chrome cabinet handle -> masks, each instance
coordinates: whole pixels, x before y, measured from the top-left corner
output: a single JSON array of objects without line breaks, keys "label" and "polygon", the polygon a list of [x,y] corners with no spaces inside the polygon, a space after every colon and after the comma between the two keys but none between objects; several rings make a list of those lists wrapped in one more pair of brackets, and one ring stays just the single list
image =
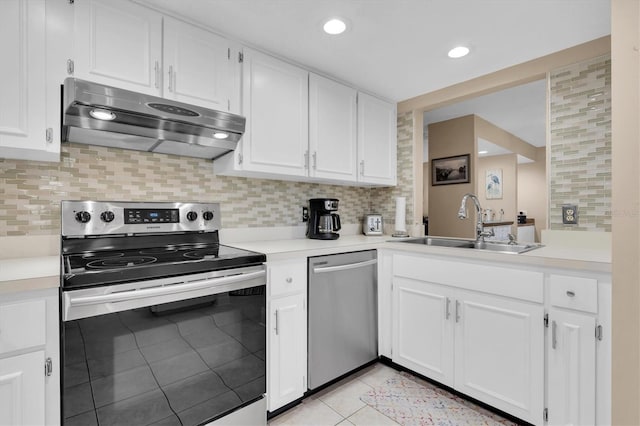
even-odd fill
[{"label": "chrome cabinet handle", "polygon": [[313,169],[315,170],[317,167],[317,152],[314,151],[312,155],[313,159]]},{"label": "chrome cabinet handle", "polygon": [[360,175],[363,176],[364,176],[364,160],[361,160],[360,163]]},{"label": "chrome cabinet handle", "polygon": [[447,296],[446,301],[445,318],[447,321],[450,317],[450,302],[451,302],[449,298]]},{"label": "chrome cabinet handle", "polygon": [[566,290],[566,295],[569,297],[573,297],[575,296],[575,292],[570,290],[568,290],[567,292]]},{"label": "chrome cabinet handle", "polygon": [[458,323],[460,319],[460,312],[459,314],[460,308],[460,304],[458,300],[456,300],[456,306],[455,311],[456,323]]},{"label": "chrome cabinet handle", "polygon": [[286,280],[287,283],[291,283],[293,281],[292,278],[293,277],[287,277]]},{"label": "chrome cabinet handle", "polygon": [[305,151],[304,156],[304,168],[307,169],[309,168],[309,151]]},{"label": "chrome cabinet handle", "polygon": [[275,335],[279,335],[279,329],[278,314],[278,310],[276,310],[275,313],[275,326],[274,331],[275,329]]},{"label": "chrome cabinet handle", "polygon": [[174,87],[173,89],[173,68],[170,64],[168,73],[169,77],[168,88],[169,91],[173,91]]},{"label": "chrome cabinet handle", "polygon": [[159,63],[157,60],[155,61],[154,70],[155,88],[159,88]]},{"label": "chrome cabinet handle", "polygon": [[556,321],[552,321],[552,349],[556,349],[557,343],[557,325]]}]

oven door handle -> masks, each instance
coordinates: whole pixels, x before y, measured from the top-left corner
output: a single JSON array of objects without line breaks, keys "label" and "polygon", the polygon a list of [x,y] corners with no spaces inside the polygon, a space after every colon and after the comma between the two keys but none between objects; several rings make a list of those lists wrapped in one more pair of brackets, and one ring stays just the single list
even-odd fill
[{"label": "oven door handle", "polygon": [[137,299],[174,294],[223,285],[246,281],[264,276],[266,276],[266,272],[263,270],[255,272],[244,273],[222,277],[160,287],[155,287],[146,289],[126,291],[101,295],[69,298],[69,306],[80,306],[93,305],[105,303],[115,303]]}]

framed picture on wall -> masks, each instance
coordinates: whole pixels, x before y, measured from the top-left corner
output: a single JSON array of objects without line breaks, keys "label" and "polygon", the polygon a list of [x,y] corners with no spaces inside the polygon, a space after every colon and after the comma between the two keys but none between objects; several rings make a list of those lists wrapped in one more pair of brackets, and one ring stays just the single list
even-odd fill
[{"label": "framed picture on wall", "polygon": [[503,185],[502,169],[495,169],[491,170],[486,170],[485,192],[486,199],[503,199],[503,191],[502,189]]},{"label": "framed picture on wall", "polygon": [[440,185],[466,183],[470,183],[470,154],[441,158],[432,160],[431,165],[432,178],[431,181],[433,186]]}]

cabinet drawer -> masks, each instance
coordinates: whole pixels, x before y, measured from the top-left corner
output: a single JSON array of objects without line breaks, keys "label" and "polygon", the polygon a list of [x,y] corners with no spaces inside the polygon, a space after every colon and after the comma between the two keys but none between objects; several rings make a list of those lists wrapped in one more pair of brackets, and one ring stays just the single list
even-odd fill
[{"label": "cabinet drawer", "polygon": [[267,265],[268,269],[268,284],[270,296],[277,296],[288,293],[306,291],[307,275],[307,268],[306,261],[297,261],[295,262],[284,262],[275,264]]},{"label": "cabinet drawer", "polygon": [[597,279],[551,274],[549,278],[550,286],[550,302],[554,306],[594,313],[597,313]]},{"label": "cabinet drawer", "polygon": [[45,344],[46,314],[46,304],[44,300],[32,300],[22,302],[0,305],[0,353],[4,353]]}]

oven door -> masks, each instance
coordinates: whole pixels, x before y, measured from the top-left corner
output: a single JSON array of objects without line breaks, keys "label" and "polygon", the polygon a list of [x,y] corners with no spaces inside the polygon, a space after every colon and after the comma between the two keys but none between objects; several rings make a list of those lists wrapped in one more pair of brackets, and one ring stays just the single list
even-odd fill
[{"label": "oven door", "polygon": [[64,376],[62,390],[63,425],[138,425],[157,424],[196,425],[227,417],[232,418],[239,411],[254,412],[257,417],[250,424],[266,424],[266,411],[249,408],[259,406],[264,407],[266,330],[265,325],[265,271],[263,265],[165,279],[63,292],[61,304],[63,321],[62,334]]}]

